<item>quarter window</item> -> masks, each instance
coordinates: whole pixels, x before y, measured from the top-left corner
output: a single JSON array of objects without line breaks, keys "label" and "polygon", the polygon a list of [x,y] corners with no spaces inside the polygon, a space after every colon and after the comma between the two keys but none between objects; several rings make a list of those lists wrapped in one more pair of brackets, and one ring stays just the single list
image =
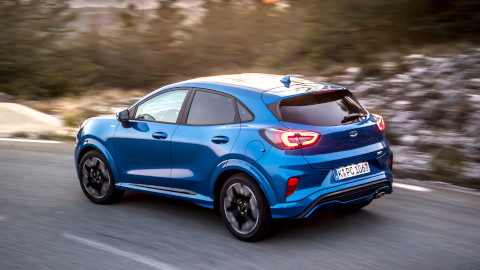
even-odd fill
[{"label": "quarter window", "polygon": [[245,106],[239,102],[237,102],[237,106],[241,122],[248,122],[253,120],[254,118],[253,116]]},{"label": "quarter window", "polygon": [[189,113],[187,120],[187,124],[192,125],[211,125],[230,124],[235,122],[235,114],[234,99],[230,97],[224,95],[216,94],[209,92],[200,91],[196,91]]},{"label": "quarter window", "polygon": [[156,121],[170,123],[176,123],[183,103],[188,92],[188,90],[177,90],[164,93],[150,99],[139,106],[136,112],[135,119],[140,120]]}]

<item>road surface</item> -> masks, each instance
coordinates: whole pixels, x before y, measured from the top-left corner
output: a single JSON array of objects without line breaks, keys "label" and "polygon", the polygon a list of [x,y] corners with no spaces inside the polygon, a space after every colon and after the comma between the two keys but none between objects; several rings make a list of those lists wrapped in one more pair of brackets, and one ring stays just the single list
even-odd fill
[{"label": "road surface", "polygon": [[213,211],[183,202],[129,191],[119,203],[103,206],[90,203],[83,194],[76,178],[73,162],[73,143],[48,144],[39,142],[0,141],[0,269],[480,269],[480,195],[436,188],[405,185],[394,186],[394,193],[375,201],[359,213],[348,215],[326,213],[299,221],[284,221],[277,224],[275,232],[269,239],[255,243],[245,243],[234,238],[222,223],[220,216]]}]

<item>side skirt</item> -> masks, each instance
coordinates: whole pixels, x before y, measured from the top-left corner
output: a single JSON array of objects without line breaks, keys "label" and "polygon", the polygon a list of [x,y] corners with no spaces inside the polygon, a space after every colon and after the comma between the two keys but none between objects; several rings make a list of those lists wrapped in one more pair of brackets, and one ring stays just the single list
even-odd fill
[{"label": "side skirt", "polygon": [[207,208],[213,209],[213,199],[207,196],[199,194],[189,190],[173,188],[162,186],[150,185],[131,183],[118,183],[115,188],[121,189],[128,190],[145,193],[171,198],[184,200]]}]

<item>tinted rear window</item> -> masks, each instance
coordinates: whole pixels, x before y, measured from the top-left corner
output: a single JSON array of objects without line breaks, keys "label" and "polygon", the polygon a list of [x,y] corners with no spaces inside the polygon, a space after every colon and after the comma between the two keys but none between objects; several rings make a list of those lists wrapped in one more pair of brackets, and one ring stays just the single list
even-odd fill
[{"label": "tinted rear window", "polygon": [[358,102],[348,90],[338,90],[333,92],[321,93],[314,93],[296,96],[282,100],[273,106],[269,106],[270,110],[276,107],[277,112],[273,113],[282,121],[307,125],[324,126],[334,126],[358,122],[364,120],[367,114]]},{"label": "tinted rear window", "polygon": [[235,114],[234,99],[230,97],[224,95],[216,94],[209,92],[200,91],[196,91],[189,113],[187,120],[187,124],[192,125],[211,125],[230,124],[235,122]]}]

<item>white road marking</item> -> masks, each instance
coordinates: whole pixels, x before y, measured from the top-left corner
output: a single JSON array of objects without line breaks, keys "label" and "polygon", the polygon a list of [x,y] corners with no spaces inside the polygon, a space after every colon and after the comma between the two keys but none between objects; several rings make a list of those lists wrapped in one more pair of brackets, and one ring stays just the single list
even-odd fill
[{"label": "white road marking", "polygon": [[69,239],[82,244],[102,250],[120,256],[128,258],[156,269],[171,270],[176,270],[177,268],[162,262],[143,256],[130,252],[118,249],[118,248],[91,240],[75,236],[67,233],[63,233],[62,236]]},{"label": "white road marking", "polygon": [[394,187],[406,189],[416,191],[424,192],[428,192],[432,191],[431,189],[423,187],[413,185],[398,183],[394,182],[393,185]]},{"label": "white road marking", "polygon": [[24,142],[39,143],[56,144],[62,143],[60,141],[44,140],[35,140],[23,139],[5,138],[0,138],[0,141],[5,141],[20,142]]}]

